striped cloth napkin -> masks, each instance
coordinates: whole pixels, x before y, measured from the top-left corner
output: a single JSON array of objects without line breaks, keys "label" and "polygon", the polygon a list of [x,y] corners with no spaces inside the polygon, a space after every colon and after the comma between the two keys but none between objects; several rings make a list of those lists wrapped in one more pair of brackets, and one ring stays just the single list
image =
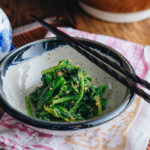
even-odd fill
[{"label": "striped cloth napkin", "polygon": [[[98,127],[98,129],[86,132],[84,134],[80,134],[72,136],[57,136],[49,134],[45,134],[40,132],[13,118],[6,113],[2,117],[0,121],[0,148],[8,150],[70,150],[145,150],[148,144],[150,136],[150,106],[144,100],[137,96],[127,110],[119,116],[112,120]],[[144,78],[150,81],[150,68],[149,70],[150,63],[150,47],[148,46],[145,47],[141,45],[112,37],[105,36],[96,34],[92,34],[70,28],[59,28],[63,31],[69,34],[69,35],[83,38],[87,38],[93,40],[98,41],[107,45],[115,49],[127,58],[134,68],[137,74],[142,78]],[[55,36],[51,33],[47,33],[46,37]]]}]

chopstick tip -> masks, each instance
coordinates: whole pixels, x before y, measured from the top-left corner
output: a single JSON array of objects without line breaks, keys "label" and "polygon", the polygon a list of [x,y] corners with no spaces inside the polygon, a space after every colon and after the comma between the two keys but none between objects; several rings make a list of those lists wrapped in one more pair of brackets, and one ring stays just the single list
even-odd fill
[{"label": "chopstick tip", "polygon": [[38,18],[34,15],[32,14],[29,14],[30,17],[35,20],[36,19]]}]

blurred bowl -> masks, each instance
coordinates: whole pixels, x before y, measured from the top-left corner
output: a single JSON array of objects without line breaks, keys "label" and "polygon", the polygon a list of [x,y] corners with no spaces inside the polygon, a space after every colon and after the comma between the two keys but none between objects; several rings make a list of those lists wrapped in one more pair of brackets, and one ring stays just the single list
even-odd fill
[{"label": "blurred bowl", "polygon": [[78,0],[79,2],[79,4],[83,9],[85,11],[89,14],[95,17],[103,20],[112,22],[123,23],[134,22],[142,20],[150,17],[150,1],[148,0],[122,0],[124,1],[118,0],[82,0]]},{"label": "blurred bowl", "polygon": [[[116,117],[124,111],[130,104],[134,98],[134,94],[126,87],[104,71],[75,50],[61,40],[57,38],[50,38],[48,39],[44,39],[33,42],[19,48],[9,54],[2,62],[0,67],[1,73],[0,80],[1,78],[0,87],[0,101],[5,111],[14,117],[23,122],[45,133],[51,133],[57,135],[66,135],[71,134],[78,133],[78,131],[84,131],[95,128],[104,123]],[[36,87],[39,85],[41,76],[41,71],[47,68],[58,64],[58,62],[63,59],[71,59],[74,65],[78,65],[83,68],[86,72],[90,74],[93,79],[94,85],[104,84],[108,87],[106,92],[106,96],[108,100],[108,104],[103,112],[101,116],[97,117],[87,120],[76,122],[70,122],[72,123],[64,122],[56,122],[52,121],[48,122],[29,117],[27,114],[24,97],[32,91]],[[100,43],[91,40],[76,38],[83,42],[107,57],[116,62],[124,68],[128,69],[130,72],[134,72],[133,68],[125,58],[121,54],[114,50]]]},{"label": "blurred bowl", "polygon": [[2,9],[0,7],[0,60],[10,52],[12,39],[12,31],[10,23],[7,16],[6,15]]}]

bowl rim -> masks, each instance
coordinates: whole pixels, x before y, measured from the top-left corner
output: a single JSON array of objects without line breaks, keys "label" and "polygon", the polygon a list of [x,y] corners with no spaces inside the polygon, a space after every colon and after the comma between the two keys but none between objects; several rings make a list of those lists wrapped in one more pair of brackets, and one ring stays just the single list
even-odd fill
[{"label": "bowl rim", "polygon": [[[33,118],[30,117],[20,112],[14,108],[5,100],[6,98],[0,93],[0,103],[3,109],[9,114],[15,118],[23,122],[24,123],[34,127],[56,131],[73,131],[81,129],[85,129],[93,127],[95,127],[111,120],[119,115],[126,110],[126,109],[132,102],[136,94],[130,91],[129,93],[123,101],[117,108],[110,112],[101,116],[97,117],[87,120],[76,122],[52,122],[45,121]],[[103,47],[110,50],[111,51],[121,58],[126,64],[129,68],[132,73],[136,73],[135,72],[132,66],[126,58],[121,54],[114,49],[102,43],[87,39],[83,38],[75,38],[81,41],[86,42],[99,46]],[[45,41],[56,40],[54,41],[60,40],[60,38],[54,37],[49,37],[51,38],[46,38],[34,41],[24,45],[16,49],[9,54],[4,58],[0,64],[0,69],[2,72],[2,69],[4,65],[7,61],[9,57],[13,55],[19,51],[23,50],[23,48]]]}]

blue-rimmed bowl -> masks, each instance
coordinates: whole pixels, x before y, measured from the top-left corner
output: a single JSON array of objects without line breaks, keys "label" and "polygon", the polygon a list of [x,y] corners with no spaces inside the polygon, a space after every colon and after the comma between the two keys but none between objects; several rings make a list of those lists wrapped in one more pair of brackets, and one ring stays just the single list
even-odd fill
[{"label": "blue-rimmed bowl", "polygon": [[[124,111],[130,104],[134,98],[134,94],[126,87],[93,63],[65,43],[61,40],[57,38],[50,38],[48,39],[44,39],[33,42],[19,48],[9,54],[2,62],[0,67],[1,73],[0,80],[1,78],[0,87],[0,100],[4,110],[14,117],[23,122],[43,132],[62,135],[77,133],[79,131],[84,131],[88,129],[93,129],[93,127],[97,127],[102,124],[116,117]],[[24,97],[30,93],[34,88],[40,84],[41,72],[42,70],[55,65],[62,59],[71,59],[74,65],[78,65],[84,69],[88,73],[92,76],[95,85],[103,84],[107,85],[106,96],[108,100],[108,104],[100,117],[96,117],[92,119],[76,122],[69,123],[65,122],[54,122],[52,121],[48,122],[32,118],[27,115],[27,110],[26,110]],[[85,39],[77,39],[81,41],[90,46],[101,53],[117,63],[124,68],[128,69],[131,72],[135,72],[130,64],[121,54],[114,50],[100,43]]]},{"label": "blue-rimmed bowl", "polygon": [[0,60],[4,57],[10,52],[12,40],[12,31],[10,23],[8,18],[2,9],[0,7]]}]

